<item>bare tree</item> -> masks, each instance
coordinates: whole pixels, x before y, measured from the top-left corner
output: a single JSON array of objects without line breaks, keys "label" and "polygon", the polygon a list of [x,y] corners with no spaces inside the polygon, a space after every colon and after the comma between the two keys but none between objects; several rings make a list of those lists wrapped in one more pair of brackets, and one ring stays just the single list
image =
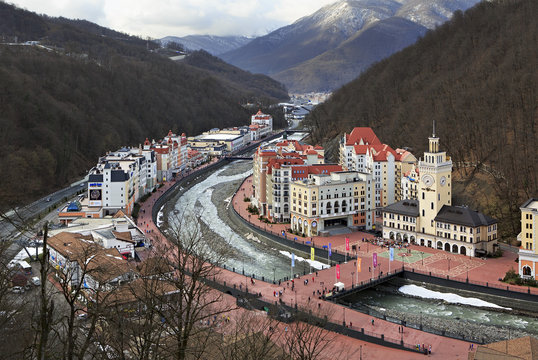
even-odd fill
[{"label": "bare tree", "polygon": [[174,268],[175,272],[168,274],[163,274],[162,278],[167,280],[177,291],[173,299],[166,299],[166,306],[159,307],[162,320],[166,322],[168,337],[165,357],[181,360],[188,358],[200,359],[204,355],[210,332],[208,328],[214,326],[216,318],[236,307],[226,303],[223,294],[207,286],[204,281],[217,277],[219,272],[218,265],[222,264],[227,256],[228,249],[222,241],[205,232],[199,215],[190,215],[180,214],[173,219],[167,231],[167,238],[155,238],[153,242],[156,255],[165,257]]}]

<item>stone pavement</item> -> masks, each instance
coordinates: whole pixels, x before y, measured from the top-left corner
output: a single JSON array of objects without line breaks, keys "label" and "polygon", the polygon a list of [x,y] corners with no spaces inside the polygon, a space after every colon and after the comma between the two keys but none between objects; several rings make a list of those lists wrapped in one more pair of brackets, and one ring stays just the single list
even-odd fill
[{"label": "stone pavement", "polygon": [[[336,323],[345,323],[355,329],[364,328],[366,333],[381,334],[388,338],[397,340],[403,338],[404,342],[410,344],[423,344],[432,346],[432,357],[442,359],[463,359],[467,357],[469,344],[465,342],[453,339],[445,338],[411,329],[405,328],[404,334],[400,334],[398,325],[378,319],[372,324],[372,318],[364,314],[347,309],[340,305],[316,299],[312,292],[325,287],[331,288],[335,280],[334,267],[311,275],[307,275],[295,280],[295,285],[293,293],[289,284],[275,285],[259,281],[249,287],[250,291],[262,294],[262,298],[267,301],[278,301],[274,296],[275,291],[283,290],[282,300],[289,305],[297,303],[300,308],[308,309],[329,315],[330,320]],[[327,356],[334,354],[337,349],[349,349],[352,354],[344,358],[357,358],[360,348],[364,359],[384,359],[388,358],[415,359],[420,355],[407,351],[388,348],[358,340],[342,335],[336,335],[332,345],[333,349],[327,352]],[[146,201],[142,205],[138,220],[138,225],[147,231],[155,244],[165,240],[157,227],[153,222],[151,216],[153,203],[174,183],[170,182],[165,184]],[[222,269],[217,276],[217,281],[224,282],[230,286],[244,284],[249,285],[249,279],[244,276]],[[248,178],[234,198],[234,206],[242,204],[237,210],[247,218],[246,203],[242,200],[250,184]],[[355,268],[354,261],[342,265],[342,281],[348,284],[351,282],[351,271]],[[369,257],[373,252],[381,250],[377,246],[361,242],[361,249],[357,252],[362,257]],[[336,248],[345,246],[345,240],[340,237],[315,239],[322,244],[333,241]],[[372,238],[371,234],[354,233],[350,235],[354,244],[362,241],[362,236]],[[275,224],[269,227],[268,231],[278,232],[286,226]],[[224,302],[235,305],[235,299],[231,296],[224,294]],[[363,265],[363,272],[359,274],[359,280],[365,280],[370,278]],[[388,261],[381,260],[381,270],[388,271]],[[303,281],[308,278],[310,283],[306,286]],[[250,221],[259,221],[252,217]]]}]

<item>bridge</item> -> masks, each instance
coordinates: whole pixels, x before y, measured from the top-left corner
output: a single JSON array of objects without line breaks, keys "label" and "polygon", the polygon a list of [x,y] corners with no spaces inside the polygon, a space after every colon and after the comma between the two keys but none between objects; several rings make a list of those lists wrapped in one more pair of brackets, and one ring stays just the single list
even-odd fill
[{"label": "bridge", "polygon": [[244,155],[232,155],[228,156],[225,156],[224,159],[229,160],[253,160],[253,158],[252,156]]},{"label": "bridge", "polygon": [[325,297],[326,300],[330,300],[335,301],[339,298],[350,294],[351,293],[359,292],[386,282],[396,277],[401,277],[404,272],[404,268],[402,268],[390,273],[383,276],[379,276],[375,278],[363,281],[357,284],[353,284],[350,288],[344,290],[330,295]]}]

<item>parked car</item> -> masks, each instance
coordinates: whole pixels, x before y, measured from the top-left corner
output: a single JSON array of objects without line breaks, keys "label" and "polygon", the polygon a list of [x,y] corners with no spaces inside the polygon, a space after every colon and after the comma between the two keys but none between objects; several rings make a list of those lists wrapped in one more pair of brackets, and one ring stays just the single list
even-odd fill
[{"label": "parked car", "polygon": [[41,284],[41,279],[37,276],[35,276],[31,278],[31,283],[36,286],[40,286]]},{"label": "parked car", "polygon": [[24,288],[20,286],[15,286],[10,290],[14,293],[24,293]]}]

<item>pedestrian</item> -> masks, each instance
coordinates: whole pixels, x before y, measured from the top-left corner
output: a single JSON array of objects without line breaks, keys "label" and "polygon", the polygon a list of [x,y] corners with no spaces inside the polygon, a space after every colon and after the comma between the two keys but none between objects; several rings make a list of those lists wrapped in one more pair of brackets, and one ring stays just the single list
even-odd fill
[{"label": "pedestrian", "polygon": [[432,352],[432,345],[429,345],[429,349],[428,349],[430,356]]},{"label": "pedestrian", "polygon": [[372,319],[371,322],[372,326],[374,326],[374,319]]},{"label": "pedestrian", "polygon": [[352,328],[352,322],[350,322],[349,325],[350,328]]},{"label": "pedestrian", "polygon": [[400,334],[400,330],[401,330],[399,326],[398,329],[398,330]]}]

